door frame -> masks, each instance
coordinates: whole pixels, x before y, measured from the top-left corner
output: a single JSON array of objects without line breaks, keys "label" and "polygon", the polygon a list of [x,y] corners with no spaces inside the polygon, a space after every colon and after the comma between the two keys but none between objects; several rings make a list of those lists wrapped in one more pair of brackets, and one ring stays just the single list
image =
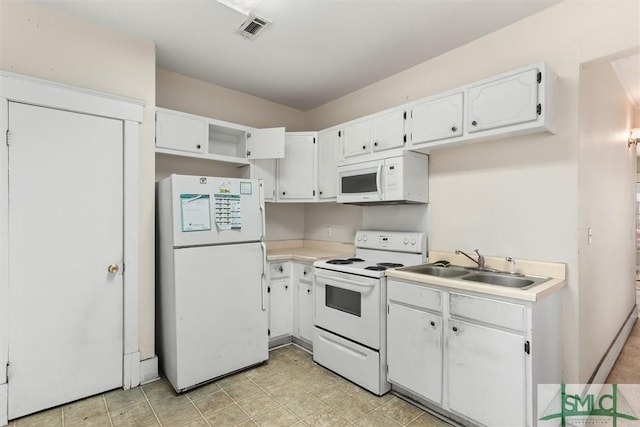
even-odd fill
[{"label": "door frame", "polygon": [[124,257],[123,272],[123,389],[139,386],[140,380],[139,322],[139,155],[138,151],[139,137],[139,125],[143,119],[144,101],[107,94],[7,72],[0,72],[0,131],[4,140],[0,144],[0,217],[0,426],[8,424],[8,376],[5,368],[8,362],[9,303],[8,298],[9,291],[8,202],[8,137],[8,106],[10,101],[121,120],[123,121],[123,253]]}]

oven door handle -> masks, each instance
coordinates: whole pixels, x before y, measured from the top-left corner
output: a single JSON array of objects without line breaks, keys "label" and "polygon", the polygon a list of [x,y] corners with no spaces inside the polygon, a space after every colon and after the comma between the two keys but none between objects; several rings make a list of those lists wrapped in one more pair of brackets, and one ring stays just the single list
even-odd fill
[{"label": "oven door handle", "polygon": [[[371,282],[367,283],[365,282],[361,282],[344,278],[337,278],[317,273],[314,275],[318,278],[332,280],[332,286],[345,289],[352,290],[356,292],[362,293],[366,291],[366,290],[370,290],[376,287],[376,282]],[[355,286],[356,288],[352,287]]]}]

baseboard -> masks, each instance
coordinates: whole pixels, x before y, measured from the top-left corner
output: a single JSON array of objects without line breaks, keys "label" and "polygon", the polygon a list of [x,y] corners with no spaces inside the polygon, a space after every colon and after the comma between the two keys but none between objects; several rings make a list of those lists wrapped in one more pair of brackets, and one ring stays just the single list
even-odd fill
[{"label": "baseboard", "polygon": [[8,405],[7,384],[0,384],[0,426],[4,426],[8,425]]},{"label": "baseboard", "polygon": [[290,336],[286,336],[274,339],[269,341],[269,348],[270,350],[290,343],[292,342],[292,336],[288,335]]},{"label": "baseboard", "polygon": [[140,386],[160,379],[159,375],[158,362],[158,356],[153,357],[140,361]]},{"label": "baseboard", "polygon": [[614,340],[589,381],[590,384],[603,384],[606,380],[618,357],[638,317],[638,307],[636,304]]},{"label": "baseboard", "polygon": [[293,343],[302,348],[305,349],[310,352],[313,352],[313,344],[303,339],[298,338],[293,336],[292,341]]}]

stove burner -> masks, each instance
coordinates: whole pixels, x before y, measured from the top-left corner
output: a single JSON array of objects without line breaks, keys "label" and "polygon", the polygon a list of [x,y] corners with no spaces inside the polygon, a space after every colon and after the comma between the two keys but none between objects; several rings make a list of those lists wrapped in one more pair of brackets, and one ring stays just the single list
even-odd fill
[{"label": "stove burner", "polygon": [[380,266],[388,268],[393,268],[402,267],[405,265],[398,263],[383,262],[381,263],[377,263],[378,266]]},{"label": "stove burner", "polygon": [[353,262],[353,261],[349,259],[332,259],[332,260],[325,261],[327,262],[327,264],[343,265],[352,264]]},{"label": "stove burner", "polygon": [[386,270],[387,267],[379,265],[374,265],[376,266],[368,266],[364,268],[365,270],[382,271]]},{"label": "stove burner", "polygon": [[347,259],[347,260],[355,262],[364,262],[365,260],[360,258],[354,257],[350,258]]}]

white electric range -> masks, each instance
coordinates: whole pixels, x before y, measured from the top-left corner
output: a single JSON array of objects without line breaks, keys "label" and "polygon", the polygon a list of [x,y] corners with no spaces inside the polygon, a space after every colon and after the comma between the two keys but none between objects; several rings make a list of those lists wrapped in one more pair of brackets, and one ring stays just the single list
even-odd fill
[{"label": "white electric range", "polygon": [[356,232],[355,241],[356,252],[354,257],[314,262],[315,308],[313,346],[313,357],[315,362],[335,372],[377,395],[381,395],[390,390],[390,385],[386,380],[386,269],[425,263],[427,258],[427,241],[425,232],[398,232],[365,230]]}]

